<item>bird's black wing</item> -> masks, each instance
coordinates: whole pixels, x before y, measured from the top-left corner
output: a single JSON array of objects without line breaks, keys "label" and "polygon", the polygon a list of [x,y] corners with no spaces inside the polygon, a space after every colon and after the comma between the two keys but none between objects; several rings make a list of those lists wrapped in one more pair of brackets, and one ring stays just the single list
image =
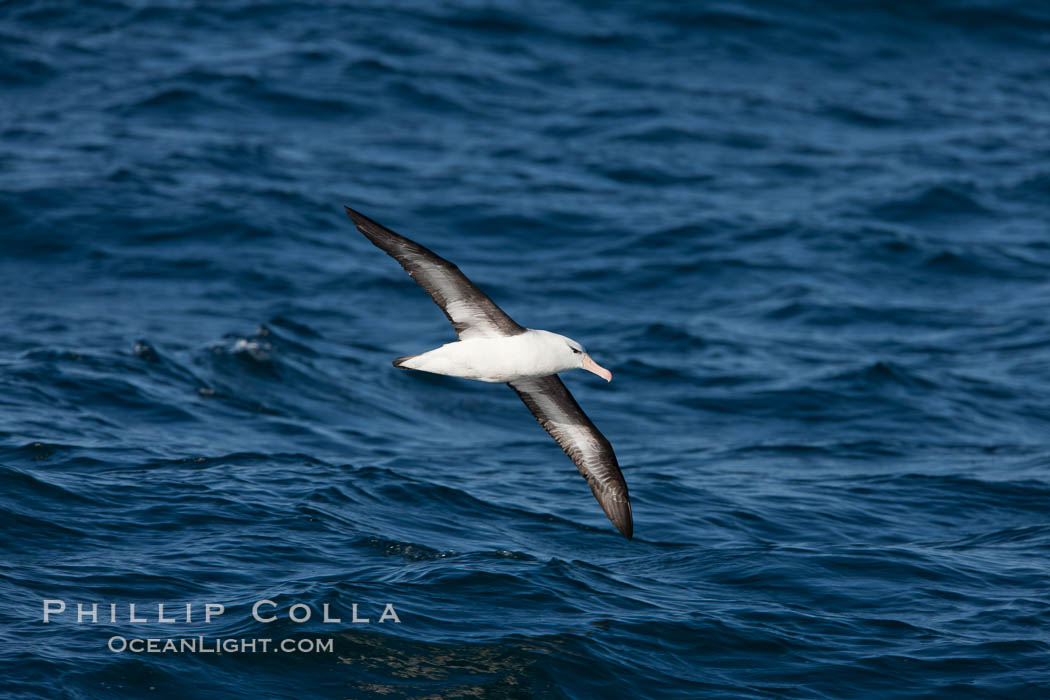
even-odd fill
[{"label": "bird's black wing", "polygon": [[388,229],[349,207],[344,207],[354,224],[372,243],[396,259],[415,281],[423,287],[452,323],[457,334],[463,340],[480,337],[496,337],[517,335],[525,331],[459,270],[457,266],[422,246]]},{"label": "bird's black wing", "polygon": [[539,422],[570,457],[588,483],[595,497],[609,519],[628,540],[633,537],[633,521],[627,486],[610,443],[593,424],[557,375],[518,380],[509,383]]}]

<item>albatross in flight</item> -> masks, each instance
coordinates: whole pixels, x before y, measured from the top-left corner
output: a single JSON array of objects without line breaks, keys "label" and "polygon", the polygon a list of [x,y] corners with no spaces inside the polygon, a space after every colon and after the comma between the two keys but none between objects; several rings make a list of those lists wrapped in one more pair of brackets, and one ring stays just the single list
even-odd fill
[{"label": "albatross in flight", "polygon": [[386,228],[347,206],[347,213],[360,232],[379,248],[392,256],[431,297],[453,324],[459,340],[421,354],[399,357],[392,363],[396,367],[491,382],[506,382],[512,387],[542,426],[573,461],[611,522],[629,540],[633,534],[633,522],[627,487],[610,443],[588,418],[556,373],[581,367],[611,382],[611,372],[597,364],[577,341],[551,332],[524,328],[516,323],[454,265],[426,248]]}]

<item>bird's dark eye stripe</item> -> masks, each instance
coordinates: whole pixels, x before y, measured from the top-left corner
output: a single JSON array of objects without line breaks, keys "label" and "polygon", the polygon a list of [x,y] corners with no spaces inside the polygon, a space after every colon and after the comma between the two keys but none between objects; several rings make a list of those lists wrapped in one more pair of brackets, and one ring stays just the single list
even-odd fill
[{"label": "bird's dark eye stripe", "polygon": [[575,348],[570,348],[574,353],[579,354],[581,351]]}]

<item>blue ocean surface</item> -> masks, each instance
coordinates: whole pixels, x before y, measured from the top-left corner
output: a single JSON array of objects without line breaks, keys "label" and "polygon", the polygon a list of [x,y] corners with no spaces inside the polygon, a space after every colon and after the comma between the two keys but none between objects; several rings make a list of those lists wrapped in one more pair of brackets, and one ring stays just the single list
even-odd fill
[{"label": "blue ocean surface", "polygon": [[[324,0],[17,0],[0,3],[0,690],[3,698],[1050,698],[1050,5],[1006,0],[711,2],[339,2]],[[631,491],[636,536],[629,542],[611,526],[574,467],[508,387],[394,369],[390,360],[455,340],[451,325],[401,268],[354,229],[342,209],[348,204],[453,261],[519,323],[572,336],[615,375],[611,384],[579,371],[563,380],[614,447]],[[132,649],[148,640],[198,640],[197,650]],[[291,648],[212,650],[208,645],[264,639]]]}]

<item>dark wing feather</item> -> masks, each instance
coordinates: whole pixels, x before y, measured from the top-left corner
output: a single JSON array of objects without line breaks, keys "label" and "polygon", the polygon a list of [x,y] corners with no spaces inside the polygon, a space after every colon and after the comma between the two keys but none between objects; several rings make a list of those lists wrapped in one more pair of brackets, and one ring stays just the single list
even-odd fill
[{"label": "dark wing feather", "polygon": [[415,281],[423,287],[452,323],[458,336],[463,339],[517,335],[525,331],[476,286],[452,263],[440,257],[428,249],[386,228],[349,207],[344,207],[354,224],[372,243],[396,259]]},{"label": "dark wing feather", "polygon": [[627,486],[610,443],[588,418],[557,375],[519,380],[509,383],[539,422],[570,457],[590,486],[595,497],[610,520],[628,540],[633,537],[633,521]]}]

